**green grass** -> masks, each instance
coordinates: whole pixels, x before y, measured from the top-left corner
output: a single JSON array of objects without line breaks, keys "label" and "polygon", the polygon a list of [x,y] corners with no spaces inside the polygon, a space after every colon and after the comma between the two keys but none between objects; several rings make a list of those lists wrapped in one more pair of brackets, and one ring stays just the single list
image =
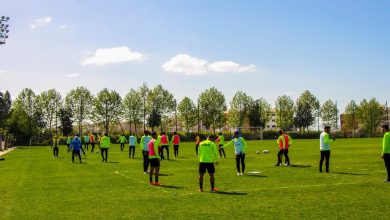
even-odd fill
[{"label": "green grass", "polygon": [[[180,158],[162,162],[160,182],[164,187],[154,187],[147,184],[148,176],[143,174],[140,150],[136,149],[136,159],[128,159],[127,152],[120,152],[117,144],[109,150],[109,163],[102,163],[100,154],[88,154],[83,164],[71,163],[70,154],[66,153],[65,146],[60,146],[60,159],[53,158],[50,147],[21,147],[3,156],[6,160],[0,162],[0,219],[144,219],[148,218],[161,219],[204,219],[208,218],[221,219],[336,219],[386,219],[390,214],[389,204],[390,185],[383,182],[386,175],[384,164],[380,158],[381,146],[381,139],[341,139],[332,144],[330,174],[318,172],[319,151],[318,140],[295,140],[289,151],[293,167],[275,167],[277,146],[274,141],[249,141],[246,162],[248,171],[263,171],[260,176],[236,176],[235,163],[232,146],[226,149],[228,158],[219,160],[219,164],[216,168],[216,186],[220,189],[220,193],[198,192],[198,163],[194,155],[194,143],[183,143],[180,147]],[[271,150],[269,154],[255,154],[256,149],[262,152],[265,149]],[[209,179],[206,173],[204,189],[209,189]]]}]

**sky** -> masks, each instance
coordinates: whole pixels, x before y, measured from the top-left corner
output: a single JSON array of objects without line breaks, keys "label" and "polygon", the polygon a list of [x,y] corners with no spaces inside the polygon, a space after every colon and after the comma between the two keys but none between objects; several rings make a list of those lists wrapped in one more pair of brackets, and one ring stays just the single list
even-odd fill
[{"label": "sky", "polygon": [[104,88],[115,90],[123,96],[132,88],[136,89],[146,82],[150,88],[160,84],[167,89],[180,101],[185,95],[195,101],[201,92],[213,86],[224,93],[228,104],[236,92],[240,90],[256,99],[263,97],[273,105],[277,97],[286,94],[296,100],[303,91],[309,90],[323,103],[329,99],[337,102],[341,113],[348,101],[375,98],[382,103],[389,101],[390,65],[390,1],[334,0],[212,0],[114,0],[110,1],[88,0],[28,0],[5,0],[0,3],[0,15],[9,16],[9,37],[6,44],[0,45],[0,91],[9,90],[14,98],[24,88],[29,88],[38,93],[54,88],[64,96],[71,90],[79,86],[86,86],[94,95]]}]

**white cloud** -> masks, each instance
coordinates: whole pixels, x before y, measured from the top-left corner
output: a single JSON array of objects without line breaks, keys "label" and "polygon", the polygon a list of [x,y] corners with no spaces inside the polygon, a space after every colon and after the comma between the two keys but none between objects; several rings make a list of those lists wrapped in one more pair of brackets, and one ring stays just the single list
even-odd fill
[{"label": "white cloud", "polygon": [[79,73],[76,73],[72,74],[65,74],[64,76],[68,78],[75,78],[80,76],[80,74]]},{"label": "white cloud", "polygon": [[5,72],[7,71],[1,70],[0,71],[0,75],[7,73]]},{"label": "white cloud", "polygon": [[45,26],[51,23],[52,22],[52,18],[50,17],[46,17],[44,18],[40,18],[35,20],[31,23],[29,27],[31,28],[29,29],[36,29],[36,28]]},{"label": "white cloud", "polygon": [[162,65],[163,69],[167,72],[180,73],[187,75],[202,75],[213,72],[218,73],[231,73],[252,72],[256,72],[256,66],[252,64],[247,66],[242,66],[236,62],[230,61],[219,61],[212,63],[210,63],[206,60],[198,58],[192,57],[186,54],[178,54]]},{"label": "white cloud", "polygon": [[60,26],[59,24],[58,29],[62,31],[66,31],[73,32],[75,30],[76,26],[72,25],[64,24],[61,25]]},{"label": "white cloud", "polygon": [[109,64],[128,62],[135,61],[141,62],[145,60],[145,56],[138,52],[132,52],[128,47],[122,46],[123,47],[104,48],[100,48],[96,50],[92,57],[86,58],[83,59],[81,63],[83,65],[92,65],[103,66]]},{"label": "white cloud", "polygon": [[179,73],[183,73],[187,75],[202,75],[207,73],[207,61],[202,59],[197,58],[184,54],[179,54],[174,57],[173,57],[167,62],[162,65],[163,69],[167,72]]},{"label": "white cloud", "polygon": [[217,61],[219,62],[215,62],[209,65],[210,70],[214,72],[220,73],[231,72],[252,72],[256,71],[256,66],[252,64],[252,65],[245,66],[241,66],[240,64],[230,61]]}]

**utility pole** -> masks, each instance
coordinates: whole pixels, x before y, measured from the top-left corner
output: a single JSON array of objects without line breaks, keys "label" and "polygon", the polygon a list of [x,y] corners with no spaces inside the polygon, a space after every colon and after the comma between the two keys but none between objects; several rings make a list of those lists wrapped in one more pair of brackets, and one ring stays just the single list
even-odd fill
[{"label": "utility pole", "polygon": [[197,104],[197,110],[198,110],[197,114],[198,128],[198,134],[200,134],[200,104],[199,99],[198,97]]},{"label": "utility pole", "polygon": [[146,129],[146,103],[145,96],[144,94],[143,100],[143,104],[144,118],[143,122],[144,121],[143,125],[144,123],[144,132]]},{"label": "utility pole", "polygon": [[175,98],[175,120],[176,126],[175,130],[177,133],[178,127],[177,112],[177,101]]}]

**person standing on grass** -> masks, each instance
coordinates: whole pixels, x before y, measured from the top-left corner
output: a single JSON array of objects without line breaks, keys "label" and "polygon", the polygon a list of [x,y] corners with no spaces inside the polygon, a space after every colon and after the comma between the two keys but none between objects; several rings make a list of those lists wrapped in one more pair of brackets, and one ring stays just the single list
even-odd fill
[{"label": "person standing on grass", "polygon": [[149,131],[145,130],[144,133],[144,134],[141,138],[140,143],[140,147],[142,151],[143,159],[143,166],[144,174],[146,174],[148,173],[149,159],[149,143],[151,139],[150,134],[149,136]]},{"label": "person standing on grass", "polygon": [[210,135],[207,140],[204,141],[200,143],[198,151],[199,165],[199,191],[203,193],[203,180],[206,169],[210,176],[210,178],[211,192],[215,192],[219,190],[215,187],[215,176],[214,178],[215,170],[214,163],[217,163],[218,155],[217,147],[216,146],[214,142],[215,137],[212,135]]},{"label": "person standing on grass", "polygon": [[127,140],[123,133],[122,134],[119,138],[117,142],[120,143],[120,150],[123,151],[125,144],[127,141]]},{"label": "person standing on grass", "polygon": [[80,153],[80,149],[82,149],[82,144],[78,136],[77,134],[71,142],[70,147],[72,150],[72,163],[74,163],[74,160],[75,156],[79,157],[80,163],[82,163],[82,161]]},{"label": "person standing on grass", "polygon": [[274,166],[281,166],[282,162],[282,157],[284,154],[285,160],[285,166],[290,166],[290,162],[288,154],[288,149],[292,142],[292,141],[291,137],[281,130],[279,130],[279,136],[277,140],[277,143],[279,147],[279,151],[277,155],[278,159],[278,161],[276,165]]},{"label": "person standing on grass", "polygon": [[383,141],[382,152],[381,157],[384,161],[387,172],[387,179],[384,180],[384,182],[390,182],[390,139],[389,126],[386,124],[382,126],[382,131],[384,134]]},{"label": "person standing on grass", "polygon": [[[158,178],[160,169],[160,164],[159,147],[160,144],[158,140],[157,134],[156,132],[152,132],[152,138],[149,142],[148,145],[149,153],[148,158],[151,166],[149,174],[150,183],[151,185],[160,186],[160,183]],[[153,174],[155,177],[155,182],[153,182]]]},{"label": "person standing on grass", "polygon": [[169,141],[168,137],[165,132],[162,132],[158,139],[159,139],[160,145],[161,143],[161,160],[164,160],[165,159],[164,154],[164,149],[166,150],[167,154],[167,160],[169,160]]},{"label": "person standing on grass", "polygon": [[94,153],[95,143],[95,137],[93,133],[91,133],[89,139],[90,144],[91,142],[91,153]]},{"label": "person standing on grass", "polygon": [[174,157],[177,158],[178,158],[179,150],[180,138],[178,134],[177,136],[177,132],[174,132],[174,135],[172,136],[171,143],[173,143],[174,149]]},{"label": "person standing on grass", "polygon": [[88,151],[88,148],[90,140],[88,133],[86,133],[84,137],[84,146],[87,151]]},{"label": "person standing on grass", "polygon": [[[240,135],[239,131],[235,131],[234,134],[233,139],[229,142],[222,147],[224,147],[228,146],[233,143],[234,145],[236,159],[236,163],[237,171],[238,171],[237,175],[240,176],[244,175],[245,169],[245,155],[247,147],[247,145],[245,140],[242,136],[241,138]],[[240,163],[242,168],[240,171]]]},{"label": "person standing on grass", "polygon": [[137,137],[133,135],[130,135],[129,138],[129,157],[130,159],[131,155],[132,152],[132,157],[134,160],[135,149],[137,142]]},{"label": "person standing on grass", "polygon": [[221,133],[223,132],[220,132],[218,137],[216,141],[218,144],[218,148],[220,157],[222,158],[222,153],[224,157],[225,159],[226,157],[226,155],[223,147],[225,143],[225,139],[223,134]]},{"label": "person standing on grass", "polygon": [[108,150],[110,147],[111,141],[110,143],[110,138],[109,138],[107,133],[105,133],[100,139],[100,146],[101,150],[102,162],[107,162],[108,154]]},{"label": "person standing on grass", "polygon": [[329,169],[330,151],[330,143],[336,140],[335,139],[334,136],[332,141],[329,136],[330,130],[330,126],[325,126],[324,130],[325,131],[320,134],[320,151],[321,155],[319,165],[319,171],[322,172],[322,167],[324,159],[325,159],[326,172],[329,173]]},{"label": "person standing on grass", "polygon": [[72,139],[68,134],[66,141],[67,148],[67,152],[70,152],[71,148],[70,147]]},{"label": "person standing on grass", "polygon": [[198,133],[197,133],[195,138],[195,142],[196,148],[195,146],[196,152],[196,156],[198,156],[198,150],[200,142],[200,137]]},{"label": "person standing on grass", "polygon": [[59,140],[56,134],[53,138],[52,143],[53,153],[55,158],[58,158],[59,144]]}]

